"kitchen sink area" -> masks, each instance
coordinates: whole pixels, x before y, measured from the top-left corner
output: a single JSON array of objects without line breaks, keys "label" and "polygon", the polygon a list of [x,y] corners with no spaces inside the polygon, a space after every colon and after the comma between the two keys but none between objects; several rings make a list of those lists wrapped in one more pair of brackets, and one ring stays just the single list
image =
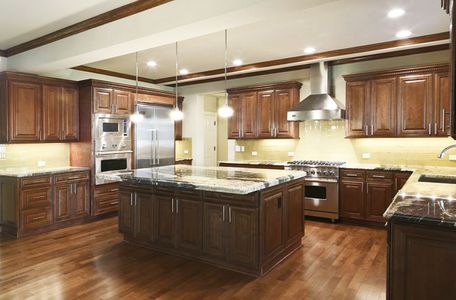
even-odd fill
[{"label": "kitchen sink area", "polygon": [[446,176],[432,175],[428,175],[424,174],[419,177],[418,182],[432,183],[451,184],[456,184],[456,176]]}]

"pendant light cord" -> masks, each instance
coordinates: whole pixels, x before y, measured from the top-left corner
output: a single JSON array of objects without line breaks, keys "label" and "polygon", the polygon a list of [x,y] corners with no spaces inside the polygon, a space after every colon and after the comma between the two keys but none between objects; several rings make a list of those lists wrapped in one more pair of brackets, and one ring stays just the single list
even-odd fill
[{"label": "pendant light cord", "polygon": [[136,78],[136,89],[135,94],[136,92],[136,102],[138,98],[138,91],[139,79],[139,75],[138,58],[138,52],[136,52],[135,70]]},{"label": "pendant light cord", "polygon": [[175,67],[175,79],[176,77],[175,85],[175,93],[176,97],[175,101],[176,109],[179,110],[178,103],[178,69],[179,65],[178,60],[178,43],[176,40],[175,47],[176,64]]},{"label": "pendant light cord", "polygon": [[225,54],[224,52],[225,58],[225,62],[224,69],[225,75],[224,73],[225,89],[225,105],[228,105],[228,100],[227,83],[227,48],[227,29],[225,29]]}]

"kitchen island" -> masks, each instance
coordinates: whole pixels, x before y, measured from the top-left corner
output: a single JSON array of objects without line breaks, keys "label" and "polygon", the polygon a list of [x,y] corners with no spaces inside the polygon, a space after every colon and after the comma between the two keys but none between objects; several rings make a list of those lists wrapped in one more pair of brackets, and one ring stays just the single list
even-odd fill
[{"label": "kitchen island", "polygon": [[235,271],[255,276],[263,275],[301,246],[301,240],[304,234],[304,217],[303,200],[305,172],[295,171],[213,167],[198,167],[182,165],[169,166],[134,170],[132,174],[121,176],[119,227],[126,241],[156,250],[197,260]]},{"label": "kitchen island", "polygon": [[[417,168],[401,190],[396,196],[384,215],[388,222],[388,254],[387,299],[455,299],[456,295],[456,200],[456,168],[430,168]],[[448,183],[438,183],[434,181],[445,181]]]}]

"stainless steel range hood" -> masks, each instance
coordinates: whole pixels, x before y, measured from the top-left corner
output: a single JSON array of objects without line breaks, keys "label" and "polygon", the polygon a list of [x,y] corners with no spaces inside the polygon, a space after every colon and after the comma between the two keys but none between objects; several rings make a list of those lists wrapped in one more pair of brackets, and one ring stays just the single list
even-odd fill
[{"label": "stainless steel range hood", "polygon": [[296,106],[289,111],[288,112],[287,117],[288,121],[324,120],[341,119],[345,118],[345,106],[328,94],[328,65],[323,62],[315,64],[311,65],[310,72],[310,81],[311,95],[304,99]]}]

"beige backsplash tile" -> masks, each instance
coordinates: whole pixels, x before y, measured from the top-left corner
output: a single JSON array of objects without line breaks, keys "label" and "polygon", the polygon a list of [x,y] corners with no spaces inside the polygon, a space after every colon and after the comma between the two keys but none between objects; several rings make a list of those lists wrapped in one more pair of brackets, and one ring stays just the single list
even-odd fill
[{"label": "beige backsplash tile", "polygon": [[[456,142],[450,138],[377,138],[355,139],[345,139],[344,121],[325,121],[315,122],[304,122],[300,124],[300,140],[236,140],[237,145],[245,146],[245,152],[237,152],[235,156],[236,160],[263,160],[284,161],[295,159],[336,160],[354,163],[365,163],[411,165],[456,166],[456,162],[448,160],[448,156],[441,160],[437,158],[438,152],[446,146]],[[362,158],[362,153],[370,153],[371,159]],[[295,157],[288,157],[288,152],[295,152]],[[258,156],[252,156],[251,151],[256,151]]]},{"label": "beige backsplash tile", "polygon": [[37,168],[38,161],[46,161],[46,167],[58,167],[69,166],[69,144],[61,143],[54,143],[50,144],[10,144],[6,145],[6,159],[0,159],[0,168]]},{"label": "beige backsplash tile", "polygon": [[[191,159],[192,157],[192,139],[190,138],[184,138],[180,141],[176,141],[175,144],[175,158],[176,160],[183,159]],[[188,154],[183,152],[188,151]]]}]

